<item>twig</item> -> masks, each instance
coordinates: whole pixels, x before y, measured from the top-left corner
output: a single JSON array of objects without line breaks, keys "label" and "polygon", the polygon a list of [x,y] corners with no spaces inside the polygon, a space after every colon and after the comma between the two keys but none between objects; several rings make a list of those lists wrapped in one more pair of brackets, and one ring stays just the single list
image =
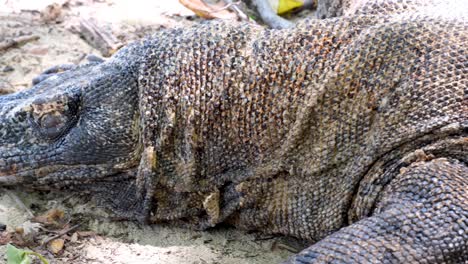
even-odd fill
[{"label": "twig", "polygon": [[227,8],[228,8],[236,13],[239,18],[244,21],[249,21],[249,17],[243,12],[239,6],[239,5],[241,2],[242,1],[232,2],[232,0],[223,0],[228,4],[224,7]]},{"label": "twig", "polygon": [[30,84],[31,83],[21,82],[17,82],[19,83],[15,83],[11,84],[15,87],[20,86],[29,86]]},{"label": "twig", "polygon": [[33,41],[38,40],[40,37],[36,35],[28,35],[26,36],[22,36],[4,41],[0,43],[0,51],[5,51],[11,48],[26,44],[27,43]]},{"label": "twig", "polygon": [[109,56],[116,52],[120,48],[124,45],[110,32],[105,30],[104,30],[96,25],[92,20],[88,19],[81,19],[80,22],[79,32],[88,43],[92,46],[97,49],[105,56]]},{"label": "twig", "polygon": [[297,248],[293,246],[292,246],[279,242],[275,244],[277,248],[286,250],[292,253],[297,253],[301,250]]},{"label": "twig", "polygon": [[240,1],[234,2],[230,2],[225,0],[224,2],[228,3],[224,6],[218,9],[210,11],[210,13],[213,13],[222,11],[228,9],[232,8],[231,7],[240,3]]},{"label": "twig", "polygon": [[258,12],[264,23],[268,25],[272,28],[279,29],[283,29],[291,27],[295,25],[291,22],[277,15],[272,8],[267,0],[253,0],[253,2],[256,7]]},{"label": "twig", "polygon": [[275,236],[270,235],[266,235],[264,236],[259,236],[254,238],[254,241],[263,241],[270,240],[275,238]]},{"label": "twig", "polygon": [[51,237],[45,240],[44,241],[42,244],[43,246],[48,244],[49,242],[62,236],[70,232],[75,230],[82,225],[79,223],[67,229],[60,231],[58,234]]}]

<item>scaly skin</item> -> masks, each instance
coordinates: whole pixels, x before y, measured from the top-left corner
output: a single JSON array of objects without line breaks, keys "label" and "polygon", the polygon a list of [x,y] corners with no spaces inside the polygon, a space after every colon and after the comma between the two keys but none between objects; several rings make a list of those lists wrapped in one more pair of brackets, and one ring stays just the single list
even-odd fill
[{"label": "scaly skin", "polygon": [[193,28],[163,31],[125,48],[108,61],[76,68],[46,79],[26,92],[0,97],[0,183],[7,185],[21,184],[35,188],[67,188],[92,191],[120,217],[155,222],[168,221],[175,224],[204,229],[224,222],[246,229],[293,236],[318,242],[289,260],[298,263],[462,263],[468,260],[468,170],[467,35],[466,8],[429,2],[405,1],[357,1],[344,5],[341,17],[307,21],[290,30],[267,30],[250,25],[206,24]]}]

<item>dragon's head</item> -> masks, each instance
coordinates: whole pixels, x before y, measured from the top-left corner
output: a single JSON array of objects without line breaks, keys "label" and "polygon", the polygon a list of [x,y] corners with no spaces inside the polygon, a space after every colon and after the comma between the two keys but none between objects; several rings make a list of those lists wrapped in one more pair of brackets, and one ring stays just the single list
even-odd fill
[{"label": "dragon's head", "polygon": [[137,165],[139,154],[138,87],[135,66],[118,60],[112,59],[101,64],[80,66],[48,78],[28,90],[8,95],[0,96],[0,185],[21,185],[44,189],[71,185],[119,174]]}]

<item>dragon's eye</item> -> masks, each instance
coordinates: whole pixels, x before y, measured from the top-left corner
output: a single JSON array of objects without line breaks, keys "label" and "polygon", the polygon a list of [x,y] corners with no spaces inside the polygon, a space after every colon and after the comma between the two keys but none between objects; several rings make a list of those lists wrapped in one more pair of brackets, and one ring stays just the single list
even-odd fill
[{"label": "dragon's eye", "polygon": [[34,128],[38,131],[40,135],[48,139],[54,140],[65,134],[76,122],[77,118],[79,102],[79,98],[65,95],[63,95],[49,99],[37,99],[32,102],[30,120]]}]

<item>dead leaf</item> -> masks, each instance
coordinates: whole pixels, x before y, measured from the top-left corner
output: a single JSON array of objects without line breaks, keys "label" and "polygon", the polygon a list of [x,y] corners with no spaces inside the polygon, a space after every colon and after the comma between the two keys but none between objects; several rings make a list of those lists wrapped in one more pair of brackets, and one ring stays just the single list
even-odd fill
[{"label": "dead leaf", "polygon": [[51,209],[44,214],[33,218],[32,221],[44,224],[49,226],[53,225],[54,226],[58,226],[60,221],[63,220],[64,216],[64,212],[62,210],[56,209]]},{"label": "dead leaf", "polygon": [[47,23],[52,22],[61,22],[62,20],[61,16],[62,14],[62,5],[61,5],[57,3],[55,3],[48,5],[41,13],[41,19],[45,22]]},{"label": "dead leaf", "polygon": [[33,238],[30,236],[24,236],[24,231],[23,233],[19,232],[11,232],[10,235],[11,240],[10,242],[18,246],[22,246],[21,247],[25,246],[29,246],[34,244]]},{"label": "dead leaf", "polygon": [[0,233],[0,245],[5,245],[11,242],[11,236],[12,236],[10,232],[5,231]]},{"label": "dead leaf", "polygon": [[238,16],[235,13],[231,12],[225,8],[226,4],[222,1],[215,5],[209,5],[205,3],[201,0],[179,0],[180,3],[186,7],[191,10],[200,17],[207,19],[212,19],[216,18],[225,19],[234,19]]},{"label": "dead leaf", "polygon": [[57,254],[63,249],[64,245],[64,239],[53,239],[55,240],[50,241],[48,246],[50,251],[54,254]]}]

